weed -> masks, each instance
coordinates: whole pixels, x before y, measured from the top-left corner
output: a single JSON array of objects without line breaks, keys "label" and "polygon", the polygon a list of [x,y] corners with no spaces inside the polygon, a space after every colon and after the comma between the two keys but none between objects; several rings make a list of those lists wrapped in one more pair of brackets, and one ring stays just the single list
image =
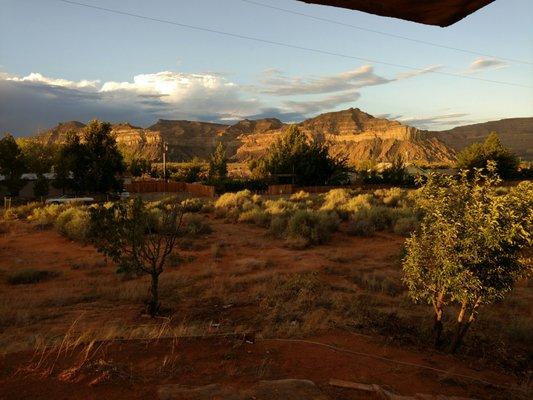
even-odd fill
[{"label": "weed", "polygon": [[59,274],[58,272],[45,270],[25,269],[13,273],[7,276],[7,282],[12,285],[31,284],[38,283],[45,280],[58,276]]}]

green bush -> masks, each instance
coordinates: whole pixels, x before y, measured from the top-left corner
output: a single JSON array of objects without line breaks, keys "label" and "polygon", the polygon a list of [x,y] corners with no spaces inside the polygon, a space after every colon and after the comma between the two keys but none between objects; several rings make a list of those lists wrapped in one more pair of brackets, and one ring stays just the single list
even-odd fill
[{"label": "green bush", "polygon": [[395,207],[401,204],[402,200],[406,197],[406,190],[396,187],[388,189],[379,189],[374,192],[374,196],[382,201],[384,205],[391,207]]},{"label": "green bush", "polygon": [[38,202],[32,202],[25,205],[22,205],[17,207],[13,207],[9,209],[10,214],[11,218],[4,218],[7,219],[25,219],[32,214],[34,210],[38,208],[43,207],[43,204]]},{"label": "green bush", "polygon": [[275,200],[269,200],[265,201],[264,206],[266,212],[272,215],[289,215],[295,212],[300,209],[305,208],[305,203],[293,202],[283,198]]},{"label": "green bush", "polygon": [[234,193],[226,193],[219,197],[219,198],[215,203],[215,208],[237,209],[242,211],[247,209],[251,209],[256,204],[261,204],[261,196],[252,194],[252,192],[248,190],[244,190]]},{"label": "green bush", "polygon": [[7,282],[12,285],[27,284],[31,284],[40,282],[54,277],[58,275],[58,273],[53,271],[30,269],[24,269],[10,274],[7,278]]},{"label": "green bush", "polygon": [[397,234],[404,236],[408,236],[417,229],[419,221],[416,217],[412,216],[410,217],[402,217],[397,220],[394,224],[393,230]]},{"label": "green bush", "polygon": [[204,234],[208,234],[212,232],[212,228],[205,220],[202,216],[197,215],[193,214],[186,214],[184,217],[184,230],[187,234],[192,236]]},{"label": "green bush", "polygon": [[62,234],[72,240],[85,242],[88,238],[90,229],[90,216],[88,212],[85,208],[71,207],[65,210],[58,215],[54,224],[55,228]]},{"label": "green bush", "polygon": [[347,232],[349,235],[366,237],[373,236],[376,230],[375,226],[372,223],[369,219],[351,219],[348,224],[347,228]]},{"label": "green bush", "polygon": [[323,243],[329,240],[332,234],[338,227],[340,222],[336,213],[319,212],[308,210],[299,210],[292,215],[288,221],[286,235],[287,239],[292,240],[299,240],[303,245],[318,244]]},{"label": "green bush", "polygon": [[268,227],[270,222],[270,215],[258,207],[253,208],[253,209],[245,211],[239,215],[238,221],[243,222],[252,223],[259,226]]},{"label": "green bush", "polygon": [[269,230],[269,234],[277,238],[282,238],[284,235],[287,228],[288,220],[288,218],[280,215],[277,215],[272,217],[270,224]]},{"label": "green bush", "polygon": [[302,190],[298,191],[300,192],[295,193],[290,196],[290,200],[296,202],[306,202],[310,199],[310,195],[309,193]]},{"label": "green bush", "polygon": [[66,207],[63,205],[51,204],[44,207],[34,209],[27,219],[32,222],[36,223],[42,228],[49,227],[53,225],[55,221],[58,216]]},{"label": "green bush", "polygon": [[205,203],[202,199],[196,198],[188,198],[190,199],[186,199],[181,202],[181,207],[183,211],[183,212],[188,213],[200,212],[203,208],[205,204]]}]

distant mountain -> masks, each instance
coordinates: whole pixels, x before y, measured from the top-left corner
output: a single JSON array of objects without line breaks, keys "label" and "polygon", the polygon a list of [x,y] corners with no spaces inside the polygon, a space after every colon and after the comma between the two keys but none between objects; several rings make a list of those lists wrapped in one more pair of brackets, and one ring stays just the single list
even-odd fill
[{"label": "distant mountain", "polygon": [[475,142],[482,142],[492,132],[497,132],[503,144],[523,159],[529,161],[533,161],[533,118],[513,118],[457,127],[446,131],[433,132],[432,135],[456,150],[460,150],[465,147]]},{"label": "distant mountain", "polygon": [[[353,164],[363,160],[373,159],[379,162],[391,161],[399,155],[409,162],[438,163],[452,163],[458,150],[475,141],[482,141],[492,130],[500,133],[503,143],[524,158],[533,158],[532,150],[533,118],[512,119],[460,127],[448,131],[436,132],[424,131],[398,122],[375,117],[358,109],[351,108],[347,110],[322,114],[297,124],[308,135],[326,140],[330,143],[333,152],[346,154]],[[194,157],[207,158],[219,142],[225,143],[229,156],[236,161],[247,161],[258,157],[265,153],[269,145],[277,138],[287,125],[274,118],[267,118],[257,120],[243,120],[231,125],[194,121],[172,120],[160,120],[148,128],[135,127],[127,123],[113,125],[113,131],[121,148],[127,153],[155,161],[161,160],[163,143],[168,144],[170,161],[187,161]],[[85,125],[79,122],[71,121],[59,125],[39,135],[44,142],[63,142],[69,131],[80,132]]]}]

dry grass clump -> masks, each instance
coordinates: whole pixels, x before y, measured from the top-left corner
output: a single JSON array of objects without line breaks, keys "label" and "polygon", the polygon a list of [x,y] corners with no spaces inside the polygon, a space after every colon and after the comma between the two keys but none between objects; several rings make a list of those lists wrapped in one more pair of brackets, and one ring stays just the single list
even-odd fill
[{"label": "dry grass clump", "polygon": [[54,271],[31,269],[33,268],[28,268],[11,273],[7,277],[7,283],[13,285],[32,284],[40,282],[57,276],[59,274]]},{"label": "dry grass clump", "polygon": [[399,295],[403,290],[403,288],[399,274],[394,271],[373,271],[375,272],[363,273],[355,273],[351,275],[351,280],[359,286],[360,288],[375,292],[383,293],[393,297]]},{"label": "dry grass clump", "polygon": [[305,335],[328,327],[328,311],[333,305],[323,285],[315,274],[308,273],[279,277],[270,282],[265,289],[265,296],[260,303],[264,313],[263,321],[264,325],[263,334],[268,335],[280,334],[290,336]]}]

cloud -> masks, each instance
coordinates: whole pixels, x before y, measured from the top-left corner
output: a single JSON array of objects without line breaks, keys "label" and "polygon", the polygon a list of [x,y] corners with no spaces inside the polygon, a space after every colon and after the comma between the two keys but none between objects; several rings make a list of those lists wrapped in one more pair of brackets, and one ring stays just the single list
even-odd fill
[{"label": "cloud", "polygon": [[97,84],[100,82],[97,80],[90,80],[72,81],[64,79],[58,79],[46,77],[39,73],[30,73],[28,76],[20,78],[15,76],[11,76],[7,74],[0,78],[16,82],[23,82],[38,83],[46,85],[57,86],[69,88],[74,89],[89,89],[96,90]]},{"label": "cloud", "polygon": [[288,77],[283,75],[281,71],[273,69],[264,72],[261,82],[264,87],[261,92],[265,94],[281,96],[323,94],[350,90],[359,89],[368,86],[381,85],[392,81],[375,74],[373,66],[367,65],[356,69],[329,76],[307,78],[299,77]]},{"label": "cloud", "polygon": [[80,80],[76,81],[59,78],[51,78],[35,72],[23,77],[16,76],[0,71],[0,130],[19,134],[31,134],[40,129],[45,129],[55,125],[60,121],[77,120],[84,122],[94,118],[115,122],[127,121],[136,125],[148,126],[158,119],[183,119],[230,123],[244,118],[277,117],[284,121],[299,121],[322,112],[331,111],[359,100],[363,88],[380,85],[411,78],[437,70],[441,66],[431,66],[421,70],[386,78],[375,73],[372,65],[366,65],[359,68],[325,76],[291,77],[276,69],[265,70],[257,85],[241,85],[229,79],[228,75],[214,72],[198,73],[189,73],[165,71],[135,75],[131,80],[119,81]]},{"label": "cloud", "polygon": [[116,82],[80,81],[76,82],[63,79],[49,78],[35,72],[25,77],[18,77],[5,74],[0,77],[0,129],[18,134],[28,134],[55,125],[58,121],[74,120],[87,121],[93,118],[98,118],[114,122],[127,121],[135,124],[147,126],[159,118],[170,119],[195,119],[207,121],[219,121],[222,116],[227,120],[236,120],[261,112],[262,105],[258,99],[246,95],[237,84],[229,81],[223,76],[212,74],[192,74],[165,71],[153,74],[144,74],[135,76],[132,81]]},{"label": "cloud", "polygon": [[473,61],[465,72],[466,74],[472,74],[488,70],[492,70],[504,68],[508,66],[508,63],[504,62],[504,61],[493,58],[479,58]]},{"label": "cloud", "polygon": [[439,70],[443,68],[443,65],[433,65],[420,70],[404,73],[397,75],[397,76],[395,80],[402,80],[407,79],[418,76],[434,72]]},{"label": "cloud", "polygon": [[440,127],[445,127],[461,125],[477,122],[467,118],[470,114],[462,113],[448,113],[450,114],[435,115],[431,116],[419,117],[401,117],[397,119],[401,122],[408,125],[414,126],[420,129],[437,129]]},{"label": "cloud", "polygon": [[286,101],[283,103],[286,108],[296,113],[306,115],[311,115],[319,113],[325,110],[330,111],[343,104],[356,102],[361,97],[360,93],[356,91],[351,91],[317,100],[299,101]]}]

